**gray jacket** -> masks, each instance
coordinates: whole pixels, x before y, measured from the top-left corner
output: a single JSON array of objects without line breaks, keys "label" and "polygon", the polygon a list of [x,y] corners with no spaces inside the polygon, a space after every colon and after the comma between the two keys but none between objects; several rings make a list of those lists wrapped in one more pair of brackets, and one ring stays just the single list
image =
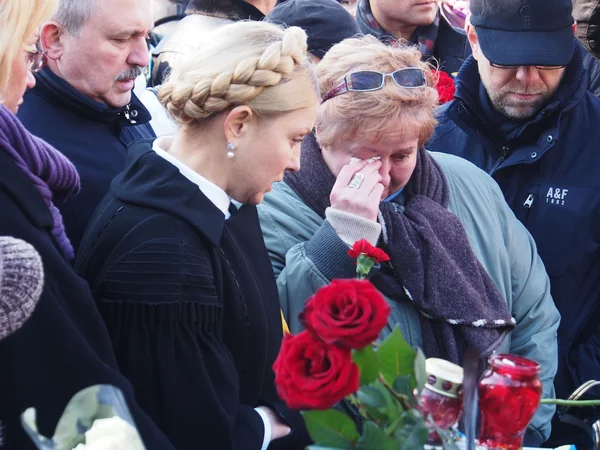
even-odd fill
[{"label": "gray jacket", "polygon": [[[557,342],[556,335],[560,317],[551,297],[549,279],[530,235],[509,209],[497,184],[484,172],[465,160],[449,155],[432,153],[447,178],[451,192],[449,208],[461,220],[473,250],[506,300],[510,311],[518,324],[496,352],[523,355],[541,364],[541,379],[544,385],[544,397],[554,397],[553,381],[557,366]],[[293,333],[302,329],[298,316],[307,300],[315,291],[335,278],[354,277],[354,263],[347,254],[348,247],[338,236],[330,224],[306,205],[289,186],[282,182],[277,184],[258,209],[265,241],[276,276],[283,312]],[[388,297],[392,311],[386,333],[397,324],[411,346],[421,346],[419,313],[408,301],[398,302]],[[530,427],[542,443],[549,437],[551,419],[555,410],[554,406],[541,406]]]}]

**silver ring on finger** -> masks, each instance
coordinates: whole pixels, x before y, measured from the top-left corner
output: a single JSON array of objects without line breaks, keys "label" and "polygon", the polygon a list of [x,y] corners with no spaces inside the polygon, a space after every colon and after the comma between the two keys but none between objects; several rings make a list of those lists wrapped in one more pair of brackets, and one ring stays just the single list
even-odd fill
[{"label": "silver ring on finger", "polygon": [[365,177],[362,173],[356,173],[351,180],[348,185],[349,188],[358,189],[361,187],[364,181]]}]

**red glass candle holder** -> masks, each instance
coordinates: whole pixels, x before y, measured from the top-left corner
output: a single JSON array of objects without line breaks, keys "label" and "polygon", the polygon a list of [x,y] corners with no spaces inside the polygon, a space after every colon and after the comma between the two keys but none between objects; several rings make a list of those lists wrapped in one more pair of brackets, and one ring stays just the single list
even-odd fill
[{"label": "red glass candle holder", "polygon": [[538,377],[541,368],[536,362],[514,355],[501,354],[492,356],[490,369],[486,372],[479,384],[479,405],[481,412],[481,430],[479,442],[488,448],[514,450],[522,449],[524,432],[534,415],[540,403],[542,392],[542,385]]},{"label": "red glass candle holder", "polygon": [[[430,358],[426,362],[427,381],[420,397],[420,407],[423,414],[435,423],[438,428],[444,430],[450,430],[457,422],[461,414],[463,405],[462,394],[463,368],[442,359]],[[442,442],[434,427],[427,423],[430,430],[428,442],[436,444]]]}]

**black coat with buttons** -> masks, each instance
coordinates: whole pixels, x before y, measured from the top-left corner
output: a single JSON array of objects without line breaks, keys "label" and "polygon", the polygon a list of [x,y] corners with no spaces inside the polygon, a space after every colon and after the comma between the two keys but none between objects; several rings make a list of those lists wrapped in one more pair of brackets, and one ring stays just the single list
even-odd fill
[{"label": "black coat with buttons", "polygon": [[64,203],[57,205],[63,215],[67,234],[76,250],[86,226],[95,209],[109,189],[110,182],[124,167],[128,145],[136,140],[152,138],[155,136],[149,123],[151,115],[133,93],[130,105],[124,108],[114,109],[103,103],[97,102],[79,92],[47,68],[36,75],[36,86],[25,94],[25,100],[18,113],[18,117],[28,130],[53,145],[73,162],[77,169],[81,179],[81,192]]},{"label": "black coat with buttons", "polygon": [[587,90],[584,50],[576,44],[574,56],[555,95],[538,115],[512,129],[509,140],[501,131],[504,124],[496,125],[486,121],[479,92],[480,80],[476,61],[472,58],[466,61],[456,79],[456,100],[441,108],[439,125],[427,149],[463,156],[492,175],[501,187],[507,201],[516,215],[532,234],[551,280],[552,296],[562,317],[558,333],[559,363],[555,384],[558,398],[566,398],[578,386],[590,379],[598,379],[600,369],[600,100]]},{"label": "black coat with buttons", "polygon": [[292,425],[293,434],[270,444],[269,449],[300,450],[308,443],[300,415],[286,410],[276,394],[272,367],[282,341],[282,323],[276,282],[262,235],[255,206],[245,205],[226,220],[223,213],[190,181],[174,166],[153,151],[147,142],[130,147],[126,169],[113,181],[109,193],[96,212],[82,241],[75,268],[89,283],[112,340],[120,369],[133,385],[138,402],[179,449],[261,450],[264,435],[263,422],[254,407],[270,404]]}]

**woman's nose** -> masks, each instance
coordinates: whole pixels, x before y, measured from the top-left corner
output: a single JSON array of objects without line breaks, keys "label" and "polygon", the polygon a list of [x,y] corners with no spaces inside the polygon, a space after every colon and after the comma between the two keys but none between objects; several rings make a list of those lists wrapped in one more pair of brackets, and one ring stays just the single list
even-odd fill
[{"label": "woman's nose", "polygon": [[300,150],[294,152],[290,160],[286,169],[287,170],[291,171],[296,172],[300,170]]},{"label": "woman's nose", "polygon": [[382,158],[382,164],[380,169],[379,172],[382,178],[381,183],[386,189],[389,185],[391,181],[391,177],[390,173],[391,169],[391,164],[389,160],[383,160]]}]

